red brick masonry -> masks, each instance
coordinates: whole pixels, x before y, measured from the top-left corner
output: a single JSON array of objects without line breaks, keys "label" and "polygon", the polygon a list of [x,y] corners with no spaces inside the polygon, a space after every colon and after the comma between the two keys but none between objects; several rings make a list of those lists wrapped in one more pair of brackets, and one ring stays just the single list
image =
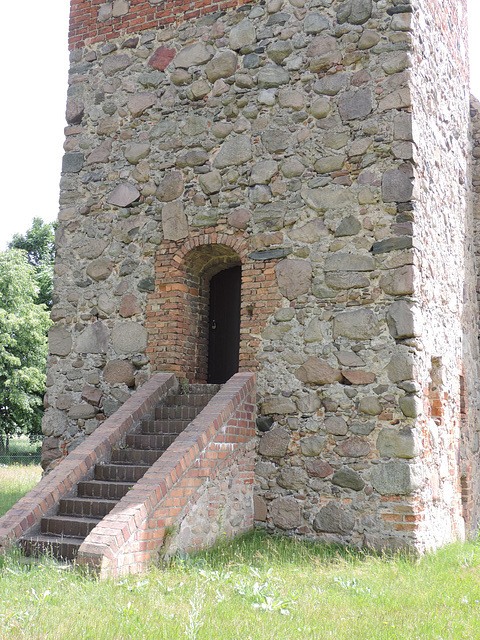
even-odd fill
[{"label": "red brick masonry", "polygon": [[42,516],[54,514],[60,499],[74,493],[77,483],[92,477],[95,464],[109,462],[112,448],[121,444],[125,437],[144,417],[148,417],[158,403],[176,384],[176,378],[171,374],[161,374],[154,376],[133,395],[118,411],[107,420],[52,471],[46,476],[25,496],[16,503],[0,520],[0,550],[10,545],[31,529],[38,525]]},{"label": "red brick masonry", "polygon": [[[231,533],[238,533],[253,527],[253,501],[255,426],[255,402],[254,393],[255,375],[251,373],[239,373],[232,377],[142,478],[88,536],[79,549],[78,563],[94,566],[102,577],[141,572],[162,553],[164,538],[178,535],[182,522],[199,498],[206,496],[209,504],[204,516],[208,520],[219,518],[223,508],[219,483],[226,482],[228,489],[222,496],[228,501],[228,493],[235,493],[235,485],[241,483],[244,489],[243,512],[241,521]],[[185,550],[197,549],[209,542],[200,535]]]},{"label": "red brick masonry", "polygon": [[[79,551],[78,563],[93,566],[104,577],[145,570],[161,551],[165,535],[180,531],[181,523],[199,499],[208,501],[206,517],[219,519],[230,495],[243,495],[242,504],[232,505],[240,514],[237,525],[229,533],[238,533],[253,527],[253,503],[255,419],[254,373],[239,373],[232,377],[143,477],[86,538]],[[38,524],[42,516],[54,513],[60,498],[74,493],[76,484],[92,475],[95,464],[109,461],[112,448],[121,444],[126,434],[135,429],[142,418],[148,416],[161,399],[177,384],[174,374],[157,374],[130,398],[125,405],[105,422],[0,520],[0,549],[5,549]],[[211,541],[201,536],[190,538],[188,550],[199,548]]]},{"label": "red brick masonry", "polygon": [[80,48],[86,44],[105,41],[126,33],[134,33],[147,30],[155,30],[176,23],[197,19],[208,14],[226,10],[244,4],[247,0],[152,0],[131,0],[126,11],[116,11],[115,2],[113,4],[111,17],[103,21],[98,19],[100,8],[108,3],[103,0],[71,0],[69,43],[69,49]]}]

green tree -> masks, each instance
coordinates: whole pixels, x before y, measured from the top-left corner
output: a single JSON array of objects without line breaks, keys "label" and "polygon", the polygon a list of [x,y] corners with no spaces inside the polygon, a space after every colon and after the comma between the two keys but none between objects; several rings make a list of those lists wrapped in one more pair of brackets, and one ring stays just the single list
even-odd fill
[{"label": "green tree", "polygon": [[0,253],[0,447],[8,450],[8,441],[11,434],[20,433],[34,434],[41,432],[41,419],[43,411],[42,397],[45,389],[46,372],[46,361],[48,349],[47,332],[50,322],[48,312],[44,305],[37,304],[38,290],[35,269],[29,262],[24,251],[13,249]]},{"label": "green tree", "polygon": [[25,251],[27,256],[28,261],[35,271],[35,277],[38,287],[37,303],[46,305],[49,310],[52,306],[53,272],[55,254],[54,241],[55,224],[51,223],[44,223],[42,219],[38,218],[34,218],[31,228],[23,235],[19,234],[15,234],[12,240],[9,244],[9,249],[19,249]]}]

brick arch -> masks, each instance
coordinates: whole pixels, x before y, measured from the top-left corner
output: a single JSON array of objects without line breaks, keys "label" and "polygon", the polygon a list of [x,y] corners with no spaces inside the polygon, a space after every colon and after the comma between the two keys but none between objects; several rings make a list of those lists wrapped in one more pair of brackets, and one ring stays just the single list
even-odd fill
[{"label": "brick arch", "polygon": [[248,257],[249,243],[247,237],[216,233],[198,233],[189,237],[181,246],[174,242],[164,242],[156,256],[155,269],[155,290],[148,297],[146,320],[149,341],[147,350],[153,370],[174,372],[179,378],[186,378],[191,382],[206,382],[208,363],[208,323],[209,283],[212,276],[224,269],[238,265],[242,267],[242,291],[239,366],[239,370],[255,370],[259,367],[256,357],[260,342],[259,337],[269,318],[281,302],[281,296],[278,292],[274,270],[274,261],[254,261]]}]

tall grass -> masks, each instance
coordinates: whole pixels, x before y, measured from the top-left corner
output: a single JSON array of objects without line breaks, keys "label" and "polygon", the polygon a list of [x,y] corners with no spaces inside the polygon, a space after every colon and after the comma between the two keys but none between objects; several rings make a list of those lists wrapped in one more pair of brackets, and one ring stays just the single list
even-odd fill
[{"label": "tall grass", "polygon": [[28,466],[17,464],[6,466],[0,464],[0,516],[4,514],[12,506],[26,493],[37,484],[41,477],[41,467],[37,465],[28,465]]},{"label": "tall grass", "polygon": [[[480,545],[472,543],[453,545],[421,559],[399,554],[391,556],[310,543],[287,537],[270,537],[258,531],[192,557],[177,557],[167,569],[155,565],[144,575],[100,582],[93,576],[46,558],[30,565],[14,553],[0,558],[0,636],[1,640],[282,640],[458,640],[480,640]],[[0,468],[0,515],[40,478],[40,468],[15,466]]]},{"label": "tall grass", "polygon": [[289,538],[272,538],[258,532],[193,557],[177,558],[167,570],[155,566],[145,575],[100,582],[94,577],[62,567],[47,559],[36,565],[23,565],[14,557],[6,558],[0,571],[0,635],[1,639],[56,640],[170,640],[179,638],[212,640],[369,639],[467,640],[480,638],[480,548],[476,544],[454,545],[421,559],[402,556],[388,557],[302,542]]}]

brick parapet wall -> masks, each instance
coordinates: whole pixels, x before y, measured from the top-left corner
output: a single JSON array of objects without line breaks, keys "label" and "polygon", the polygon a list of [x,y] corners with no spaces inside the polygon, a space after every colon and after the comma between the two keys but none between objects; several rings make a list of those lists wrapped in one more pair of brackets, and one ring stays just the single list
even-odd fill
[{"label": "brick parapet wall", "polygon": [[[78,563],[95,567],[103,577],[140,572],[172,546],[187,551],[211,544],[218,535],[239,533],[253,527],[253,501],[255,422],[254,373],[241,373],[234,375],[142,478],[88,536],[79,549]],[[182,524],[196,504],[200,506],[194,519],[199,531],[190,535]],[[218,527],[212,532],[211,525],[232,511],[227,530]]]},{"label": "brick parapet wall", "polygon": [[61,498],[73,494],[78,483],[93,476],[95,464],[109,462],[112,448],[120,446],[126,435],[136,427],[144,417],[149,416],[162,397],[175,387],[177,379],[171,374],[156,374],[126,402],[123,407],[107,420],[51,472],[47,475],[27,494],[12,507],[0,520],[0,549],[5,549],[25,534],[36,529],[40,522],[42,516],[53,514]]},{"label": "brick parapet wall", "polygon": [[194,20],[212,13],[216,13],[245,4],[245,0],[144,0],[116,0],[106,3],[101,0],[72,0],[71,5],[69,39],[69,49],[81,48],[86,45],[109,40],[120,35],[158,29],[176,23],[181,23],[188,20]]}]

